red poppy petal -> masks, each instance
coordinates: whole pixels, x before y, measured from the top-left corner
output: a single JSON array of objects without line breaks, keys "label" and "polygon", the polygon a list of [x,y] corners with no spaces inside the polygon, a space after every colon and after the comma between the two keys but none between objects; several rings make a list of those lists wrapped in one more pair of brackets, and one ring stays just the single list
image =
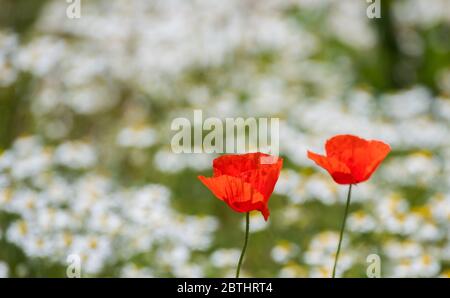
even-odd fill
[{"label": "red poppy petal", "polygon": [[327,141],[325,148],[327,157],[331,157],[335,158],[344,163],[348,166],[352,163],[355,149],[360,148],[367,146],[367,141],[363,139],[356,136],[350,135],[339,135],[334,137]]},{"label": "red poppy petal", "polygon": [[240,155],[224,155],[214,160],[214,177],[218,177],[223,175],[227,175],[240,178],[245,182],[250,183],[253,187],[255,189],[263,195],[266,201],[267,201],[272,193],[279,176],[282,166],[283,160],[278,157],[273,157],[273,163],[264,163],[263,159],[272,156],[258,152],[256,153],[252,153]]},{"label": "red poppy petal", "polygon": [[390,152],[391,150],[390,146],[382,142],[378,141],[370,141],[368,145],[367,156],[369,156],[370,161],[365,168],[364,174],[363,177],[364,181],[368,180],[371,176],[374,173],[381,163],[387,156]]},{"label": "red poppy petal", "polygon": [[262,153],[251,153],[247,154],[233,154],[223,155],[215,159],[213,163],[214,176],[229,175],[229,176],[238,177],[242,173],[247,171],[254,170],[258,168],[260,163],[260,158]]},{"label": "red poppy petal", "polygon": [[268,205],[262,205],[264,206],[260,209],[257,210],[260,210],[265,220],[266,221],[267,221],[270,215],[270,212],[267,206]]},{"label": "red poppy petal", "polygon": [[[250,171],[259,169],[262,167],[275,167],[279,165],[281,158],[273,156],[259,152],[254,153],[242,154],[232,154],[224,155],[214,160],[213,164],[214,176],[229,175],[229,176],[238,177],[243,173]],[[267,162],[272,161],[274,162]]]},{"label": "red poppy petal", "polygon": [[[356,136],[348,135],[338,135],[327,141],[326,145],[327,159],[333,158],[338,160],[342,163],[346,165],[349,169],[353,178],[353,184],[359,183],[368,180],[380,164],[390,151],[390,147],[385,143],[378,141],[368,141]],[[337,180],[348,180],[346,179],[338,178]]]},{"label": "red poppy petal", "polygon": [[246,182],[251,184],[255,190],[261,193],[266,201],[268,201],[275,187],[277,181],[279,177],[283,162],[284,161],[279,157],[277,162],[273,164],[267,164],[261,165],[259,169],[242,173],[240,177]]},{"label": "red poppy petal", "polygon": [[307,152],[309,158],[315,162],[317,164],[328,171],[330,174],[334,172],[338,172],[346,174],[351,174],[351,172],[347,165],[336,158],[328,157],[314,153],[310,151]]},{"label": "red poppy petal", "polygon": [[350,170],[346,165],[335,158],[332,158],[324,156],[308,151],[308,157],[312,160],[318,165],[327,170],[337,184],[354,184],[355,180]]},{"label": "red poppy petal", "polygon": [[210,178],[202,176],[198,176],[198,179],[215,195],[218,199],[223,200],[226,198],[225,185],[218,179],[214,178]]},{"label": "red poppy petal", "polygon": [[241,179],[226,175],[209,178],[202,176],[198,177],[206,187],[210,189],[216,197],[224,201],[234,210],[238,212],[247,212],[255,210],[258,210],[262,212],[267,221],[268,210],[265,198],[262,194],[253,188],[251,184],[246,182]]},{"label": "red poppy petal", "polygon": [[340,172],[332,172],[334,173],[330,173],[333,179],[336,183],[344,185],[355,184],[359,183],[359,181],[358,180],[354,178],[352,174]]},{"label": "red poppy petal", "polygon": [[[361,139],[354,142],[354,147],[350,149],[342,150],[340,156],[339,154],[340,161],[346,164],[350,170],[355,180],[355,183],[359,183],[368,180],[384,158],[385,158],[390,151],[390,147],[382,142],[378,141],[366,141]],[[344,147],[349,143],[344,143]]]},{"label": "red poppy petal", "polygon": [[262,202],[251,203],[247,202],[233,202],[234,210],[245,210],[243,211],[237,211],[240,212],[246,212],[250,211],[257,210],[261,212],[265,220],[266,221],[267,221],[270,214],[270,212],[266,203]]}]

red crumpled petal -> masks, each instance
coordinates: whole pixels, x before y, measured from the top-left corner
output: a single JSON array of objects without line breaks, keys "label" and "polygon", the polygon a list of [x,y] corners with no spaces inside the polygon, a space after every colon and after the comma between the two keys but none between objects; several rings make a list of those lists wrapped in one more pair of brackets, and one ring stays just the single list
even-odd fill
[{"label": "red crumpled petal", "polygon": [[335,158],[331,158],[324,156],[308,151],[308,158],[316,162],[316,164],[327,170],[337,184],[352,184],[356,182],[350,170],[347,165],[341,162]]},{"label": "red crumpled petal", "polygon": [[[214,173],[212,178],[207,178],[199,175],[199,179],[213,192],[215,196],[224,201],[234,210],[240,212],[248,212],[253,210],[257,210],[261,211],[266,221],[269,215],[268,202],[278,179],[283,163],[282,159],[258,152],[239,155],[234,154],[228,155],[224,155],[214,160],[213,165],[213,169]],[[273,161],[273,163],[264,163],[269,160]]]},{"label": "red crumpled petal", "polygon": [[238,212],[249,212],[253,210],[257,210],[261,212],[266,220],[268,219],[270,213],[267,205],[267,201],[261,193],[255,190],[251,184],[246,182],[239,178],[226,175],[208,178],[203,176],[198,177],[206,187],[212,191],[215,196],[229,205],[234,210]]},{"label": "red crumpled petal", "polygon": [[253,153],[238,155],[224,155],[214,160],[213,164],[214,172],[214,178],[223,175],[227,175],[240,178],[249,183],[268,200],[273,191],[279,176],[282,166],[283,161],[280,157],[273,160],[276,162],[269,164],[265,164],[260,161],[265,157],[270,157],[270,155],[257,152],[259,153]]}]

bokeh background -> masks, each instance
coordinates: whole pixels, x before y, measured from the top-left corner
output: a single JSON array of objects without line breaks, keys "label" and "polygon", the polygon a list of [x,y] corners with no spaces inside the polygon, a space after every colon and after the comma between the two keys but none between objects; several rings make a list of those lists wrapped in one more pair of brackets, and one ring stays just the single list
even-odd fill
[{"label": "bokeh background", "polygon": [[450,0],[381,0],[381,20],[366,17],[366,0],[223,0],[82,0],[81,19],[66,18],[67,2],[62,0],[0,0],[0,277],[66,277],[67,256],[74,253],[82,257],[81,272],[83,277],[109,276],[132,277],[232,277],[243,241],[243,214],[235,213],[210,193],[195,177],[211,174],[212,154],[172,154],[170,123],[176,116],[192,117],[194,108],[203,110],[204,117],[280,117],[280,151],[286,163],[270,204],[271,216],[267,224],[259,213],[252,214],[250,240],[242,275],[252,277],[330,277],[347,188],[336,185],[328,175],[305,157],[307,148],[322,153],[325,140],[337,133],[351,133],[388,142],[394,150],[370,181],[355,187],[338,274],[347,277],[366,277],[367,255],[379,254],[383,277],[434,277],[450,275]]}]

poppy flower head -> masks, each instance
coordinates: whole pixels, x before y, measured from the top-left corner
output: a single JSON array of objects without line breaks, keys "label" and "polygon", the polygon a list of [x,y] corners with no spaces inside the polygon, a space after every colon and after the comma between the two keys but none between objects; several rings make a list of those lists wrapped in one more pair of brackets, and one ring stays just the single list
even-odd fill
[{"label": "poppy flower head", "polygon": [[276,162],[268,164],[261,160],[271,156],[260,152],[239,155],[237,154],[224,155],[218,158],[213,161],[213,177],[208,177],[200,176],[198,177],[203,184],[212,191],[215,196],[229,205],[234,210],[238,212],[248,212],[254,210],[261,211],[266,221],[269,216],[268,201],[273,191],[282,167],[282,158],[276,158]]},{"label": "poppy flower head", "polygon": [[367,140],[351,135],[339,135],[328,140],[325,147],[326,151],[326,156],[321,155],[308,151],[308,157],[320,166],[328,171],[336,183],[341,184],[357,184],[368,180],[391,150],[390,146],[380,141],[374,140]]}]

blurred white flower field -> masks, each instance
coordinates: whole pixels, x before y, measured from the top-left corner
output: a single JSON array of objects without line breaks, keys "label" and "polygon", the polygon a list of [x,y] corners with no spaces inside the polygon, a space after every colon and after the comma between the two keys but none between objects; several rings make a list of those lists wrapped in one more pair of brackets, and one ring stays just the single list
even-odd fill
[{"label": "blurred white flower field", "polygon": [[[252,214],[251,240],[242,277],[330,277],[347,188],[336,185],[306,157],[306,149],[321,152],[324,141],[335,134],[350,133],[386,141],[394,150],[369,182],[356,186],[337,276],[366,277],[367,255],[379,254],[383,277],[450,277],[450,3],[444,0],[383,1],[382,19],[367,19],[365,1],[291,0],[260,1],[158,0],[113,1],[107,0],[83,1],[81,19],[67,19],[65,1],[47,0],[37,9],[22,12],[23,19],[0,21],[0,277],[66,276],[67,255],[80,255],[82,276],[159,277],[232,277],[242,242],[242,217],[224,208],[196,179],[210,170],[214,154],[176,154],[171,151],[171,121],[177,117],[192,117],[193,110],[202,110],[204,117],[275,117],[280,119],[280,154],[286,161],[270,204],[272,214],[267,224],[259,214]],[[8,9],[19,9],[14,0],[6,0]],[[33,22],[24,22],[27,15]]]}]

